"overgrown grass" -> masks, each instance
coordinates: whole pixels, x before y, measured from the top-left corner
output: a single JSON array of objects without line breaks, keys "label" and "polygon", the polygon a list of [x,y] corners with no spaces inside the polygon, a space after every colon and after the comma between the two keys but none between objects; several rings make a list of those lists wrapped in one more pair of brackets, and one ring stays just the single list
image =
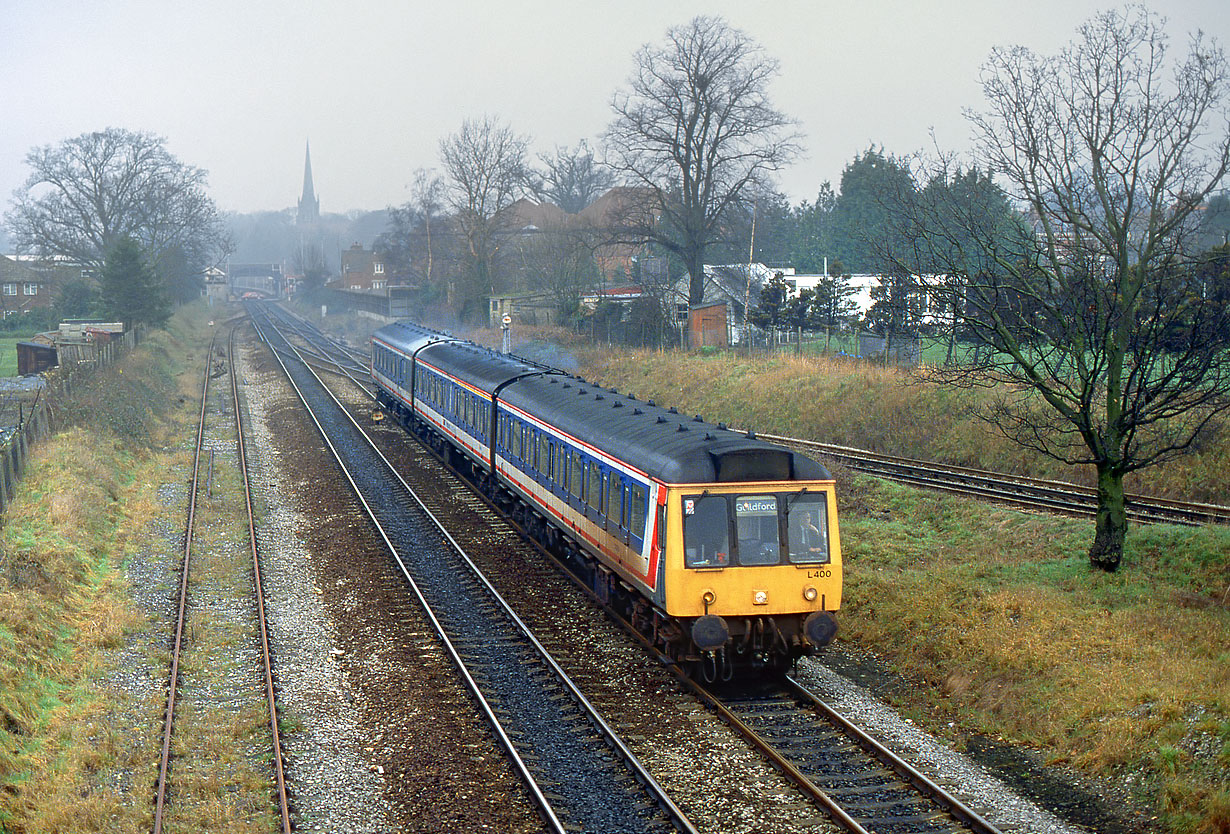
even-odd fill
[{"label": "overgrown grass", "polygon": [[1134,529],[1129,536],[1124,569],[1115,575],[1089,569],[1085,555],[1088,522],[1026,514],[859,477],[843,477],[842,521],[847,583],[842,618],[846,638],[886,656],[900,672],[929,684],[901,697],[906,708],[937,729],[954,721],[957,736],[977,731],[1045,749],[1052,760],[1070,762],[1093,773],[1141,775],[1145,797],[1169,812],[1173,831],[1224,831],[1230,817],[1230,615],[1218,602],[1226,589],[1230,531],[1220,528],[1147,527]]},{"label": "overgrown grass", "polygon": [[[1092,522],[1023,513],[837,471],[846,575],[841,638],[876,653],[912,680],[926,683],[894,696],[901,709],[935,732],[951,734],[959,745],[968,734],[985,734],[1036,747],[1054,762],[1066,762],[1096,775],[1131,778],[1141,798],[1162,811],[1169,831],[1210,833],[1230,831],[1230,609],[1230,529],[1133,526],[1122,567],[1115,575],[1089,569],[1086,553],[1092,537]],[[581,372],[591,379],[716,421],[922,458],[1063,477],[1070,474],[1028,457],[969,418],[970,395],[903,381],[893,373],[859,364],[790,357],[750,360],[727,356],[605,352],[586,355]],[[1188,493],[1187,479],[1207,479],[1204,495],[1225,499],[1228,474],[1213,465],[1225,452],[1210,447],[1136,484],[1157,492]]]},{"label": "overgrown grass", "polygon": [[146,831],[150,823],[149,792],[153,783],[157,739],[132,738],[132,728],[117,721],[117,710],[144,715],[154,727],[162,706],[152,694],[146,702],[106,686],[125,634],[144,625],[144,618],[133,608],[122,566],[136,548],[146,547],[149,525],[163,512],[157,494],[172,459],[160,446],[176,431],[165,415],[178,404],[177,368],[199,345],[202,331],[190,318],[151,336],[146,345],[91,381],[77,384],[73,401],[58,404],[57,417],[70,425],[32,450],[29,465],[0,528],[0,832]]}]

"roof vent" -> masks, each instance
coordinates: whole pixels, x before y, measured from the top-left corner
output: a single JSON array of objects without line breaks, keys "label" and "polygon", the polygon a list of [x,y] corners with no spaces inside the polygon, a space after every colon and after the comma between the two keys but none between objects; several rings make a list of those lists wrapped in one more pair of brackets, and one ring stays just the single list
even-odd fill
[{"label": "roof vent", "polygon": [[617,400],[613,402],[613,408],[618,408],[623,407],[623,403]]},{"label": "roof vent", "polygon": [[601,394],[596,394],[595,396],[595,400],[597,401],[601,401],[605,399],[605,397]]},{"label": "roof vent", "polygon": [[665,417],[661,415],[660,414],[657,418],[656,423],[660,424],[662,423],[666,423],[667,421]]},{"label": "roof vent", "polygon": [[572,387],[570,384],[565,382],[564,384],[563,382],[563,387],[564,389],[568,389]]},{"label": "roof vent", "polygon": [[726,424],[721,422],[717,423],[717,428],[720,430],[726,430],[727,428]]},{"label": "roof vent", "polygon": [[746,433],[746,437],[749,439],[755,439],[756,437],[754,431],[749,429]]},{"label": "roof vent", "polygon": [[656,403],[651,399],[647,401],[647,405],[652,407],[656,406]]},{"label": "roof vent", "polygon": [[672,406],[668,409],[669,413],[674,414],[678,414],[678,412],[677,408]]},{"label": "roof vent", "polygon": [[686,425],[680,424],[677,429],[678,432],[684,432],[689,431],[689,429]]},{"label": "roof vent", "polygon": [[634,408],[633,413],[634,416],[641,415],[644,413],[640,408]]},{"label": "roof vent", "polygon": [[712,433],[708,432],[706,432],[704,439],[707,441],[711,441],[715,440],[715,438]]},{"label": "roof vent", "polygon": [[703,419],[701,415],[697,414],[694,418],[693,422],[703,422]]}]

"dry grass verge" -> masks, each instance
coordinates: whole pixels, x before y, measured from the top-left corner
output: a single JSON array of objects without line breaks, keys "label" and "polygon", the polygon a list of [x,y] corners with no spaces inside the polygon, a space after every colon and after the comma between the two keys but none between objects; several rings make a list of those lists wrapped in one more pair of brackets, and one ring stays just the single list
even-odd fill
[{"label": "dry grass verge", "polygon": [[[77,386],[73,402],[57,404],[57,418],[69,425],[35,450],[0,530],[0,832],[7,834],[149,830],[165,693],[167,627],[161,610],[172,592],[163,582],[174,570],[177,528],[186,511],[165,503],[168,493],[183,498],[182,478],[197,407],[210,311],[200,306],[180,311],[165,331],[158,331],[116,365]],[[253,812],[246,795],[268,805],[267,784],[240,771],[230,811],[218,811],[216,830],[251,830],[252,817],[267,831],[269,812]],[[220,731],[242,741],[257,732],[262,722],[242,710],[225,724],[201,715],[201,735]],[[150,585],[137,588],[126,574],[137,561],[149,567]],[[246,826],[233,824],[231,817],[248,818]]]}]

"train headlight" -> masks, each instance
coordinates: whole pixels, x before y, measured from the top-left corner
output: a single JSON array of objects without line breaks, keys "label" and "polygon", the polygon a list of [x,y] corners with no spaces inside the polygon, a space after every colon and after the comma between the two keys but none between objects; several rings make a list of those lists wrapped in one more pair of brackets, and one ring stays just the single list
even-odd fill
[{"label": "train headlight", "polygon": [[768,593],[764,590],[755,590],[753,593],[753,603],[756,605],[768,605]]},{"label": "train headlight", "polygon": [[818,590],[813,586],[808,586],[803,589],[804,599],[809,602],[814,602],[818,596]]}]

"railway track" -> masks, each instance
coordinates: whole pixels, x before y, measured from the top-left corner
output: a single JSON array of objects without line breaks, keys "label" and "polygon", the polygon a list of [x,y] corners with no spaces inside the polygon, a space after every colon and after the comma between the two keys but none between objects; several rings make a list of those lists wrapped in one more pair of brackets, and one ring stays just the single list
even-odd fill
[{"label": "railway track", "polygon": [[[209,412],[211,379],[220,374],[216,360],[216,334],[207,352],[194,450],[177,599],[159,769],[155,790],[153,832],[160,834],[166,822],[169,790],[172,774],[172,746],[180,684],[180,668],[184,653],[190,608],[190,582],[197,517],[198,500],[203,490],[212,493],[214,456],[210,454],[206,480],[202,483],[205,445],[204,441]],[[284,771],[284,760],[278,721],[278,710],[264,606],[264,595],[247,463],[246,444],[237,374],[234,363],[235,326],[231,328],[226,354],[226,372],[230,378],[230,408],[234,416],[236,450],[240,479],[242,483],[257,625],[257,638],[260,646],[261,670],[266,708],[268,712],[274,780],[274,794],[279,820],[279,830],[287,834],[291,833],[290,804]]]},{"label": "railway track", "polygon": [[485,717],[492,728],[552,831],[695,831],[693,826],[458,545],[305,363],[304,358],[259,306],[250,307],[260,337],[269,344],[352,487]]},{"label": "railway track", "polygon": [[781,679],[720,694],[701,687],[689,680],[684,682],[728,723],[763,753],[842,828],[855,834],[998,834],[998,830],[985,819],[810,692],[790,676]]}]

